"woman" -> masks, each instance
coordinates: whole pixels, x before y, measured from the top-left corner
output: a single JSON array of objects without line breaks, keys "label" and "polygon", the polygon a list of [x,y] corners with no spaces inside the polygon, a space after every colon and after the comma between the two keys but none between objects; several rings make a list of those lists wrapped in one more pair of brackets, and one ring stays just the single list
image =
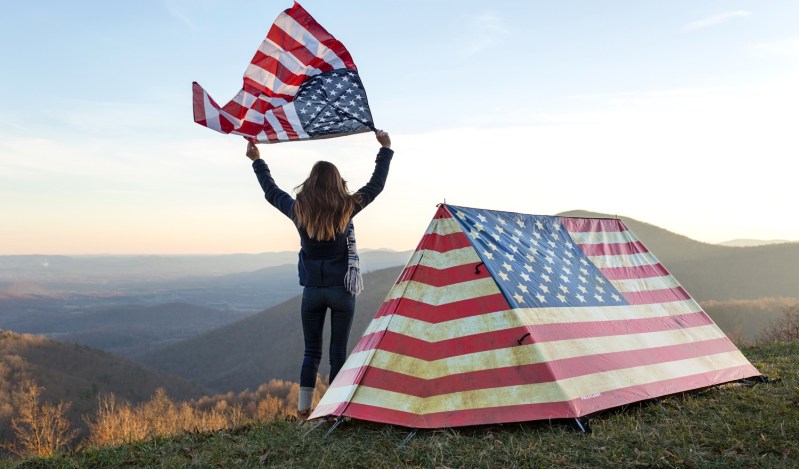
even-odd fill
[{"label": "woman", "polygon": [[330,371],[331,383],[346,360],[347,344],[355,308],[355,296],[361,289],[357,269],[357,254],[351,220],[383,190],[393,154],[390,138],[386,132],[377,130],[376,137],[381,146],[376,159],[376,166],[369,182],[355,193],[350,195],[345,181],[332,163],[320,161],[314,165],[307,179],[296,188],[296,200],[276,185],[265,162],[260,157],[259,149],[250,141],[245,154],[253,161],[252,165],[267,201],[292,220],[297,228],[301,241],[298,265],[299,280],[303,290],[301,313],[305,348],[300,379],[300,392],[298,402],[298,415],[304,419],[310,414],[317,374],[322,354],[323,339],[322,335],[327,308],[331,310]]}]

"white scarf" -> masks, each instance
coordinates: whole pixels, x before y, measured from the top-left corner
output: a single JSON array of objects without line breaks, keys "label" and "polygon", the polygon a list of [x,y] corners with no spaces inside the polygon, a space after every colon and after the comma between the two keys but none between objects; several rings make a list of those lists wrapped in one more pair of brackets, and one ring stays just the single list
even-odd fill
[{"label": "white scarf", "polygon": [[348,247],[348,270],[344,278],[345,288],[353,295],[357,295],[362,292],[364,288],[359,266],[359,259],[354,231],[354,226],[351,221],[348,227],[347,243]]}]

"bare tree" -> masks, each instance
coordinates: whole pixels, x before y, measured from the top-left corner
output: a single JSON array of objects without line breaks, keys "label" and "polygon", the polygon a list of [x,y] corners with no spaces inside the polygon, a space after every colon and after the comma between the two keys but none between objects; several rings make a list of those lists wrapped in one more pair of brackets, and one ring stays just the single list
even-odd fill
[{"label": "bare tree", "polygon": [[783,317],[771,324],[763,333],[760,337],[760,342],[786,342],[799,340],[799,302],[783,309]]},{"label": "bare tree", "polygon": [[41,395],[44,389],[31,380],[26,380],[18,385],[15,395],[16,413],[10,423],[16,440],[9,445],[8,449],[22,457],[49,457],[58,451],[66,449],[68,445],[75,437],[77,432],[71,429],[66,413],[70,407],[69,403],[60,402],[56,405],[40,402]]}]

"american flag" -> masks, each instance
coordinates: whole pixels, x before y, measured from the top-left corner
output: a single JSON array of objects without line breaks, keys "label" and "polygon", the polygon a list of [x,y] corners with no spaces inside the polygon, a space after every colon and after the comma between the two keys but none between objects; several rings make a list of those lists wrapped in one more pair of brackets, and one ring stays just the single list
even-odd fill
[{"label": "american flag", "polygon": [[194,122],[222,133],[240,135],[250,140],[267,143],[333,137],[374,130],[374,126],[365,91],[352,58],[344,45],[332,36],[296,2],[293,7],[280,14],[245,71],[242,90],[223,107],[219,106],[197,82],[193,83]]},{"label": "american flag", "polygon": [[539,216],[442,205],[404,270],[347,361],[310,418],[339,415],[418,428],[434,428],[583,416],[621,405],[759,375],[757,371],[671,275],[620,220]]}]

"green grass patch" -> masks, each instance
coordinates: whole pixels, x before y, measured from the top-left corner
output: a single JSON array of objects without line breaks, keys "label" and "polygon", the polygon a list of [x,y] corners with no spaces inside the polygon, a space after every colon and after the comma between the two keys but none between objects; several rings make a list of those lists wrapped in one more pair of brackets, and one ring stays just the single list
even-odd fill
[{"label": "green grass patch", "polygon": [[731,384],[648,402],[600,413],[590,419],[591,433],[583,434],[569,421],[538,422],[420,431],[404,445],[399,446],[410,430],[404,428],[359,421],[345,422],[325,439],[327,424],[301,438],[309,426],[287,421],[248,424],[232,430],[182,435],[115,447],[89,448],[48,459],[5,461],[11,468],[70,468],[145,467],[149,468],[232,467],[362,467],[366,468],[435,467],[615,467],[653,466],[660,467],[799,467],[799,342],[744,349],[744,353],[763,374],[780,382],[750,386]]}]

